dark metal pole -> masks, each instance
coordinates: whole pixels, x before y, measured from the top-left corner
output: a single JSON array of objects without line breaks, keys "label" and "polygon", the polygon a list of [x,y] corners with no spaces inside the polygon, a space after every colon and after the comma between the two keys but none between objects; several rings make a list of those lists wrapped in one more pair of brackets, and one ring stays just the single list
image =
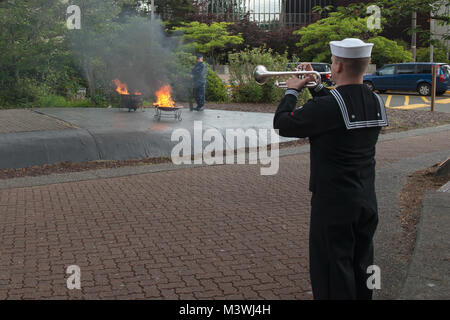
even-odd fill
[{"label": "dark metal pole", "polygon": [[411,42],[411,49],[413,57],[413,61],[416,62],[416,32],[415,30],[417,26],[417,12],[413,12],[412,15],[412,28],[413,30]]},{"label": "dark metal pole", "polygon": [[436,95],[436,83],[437,71],[439,67],[438,65],[433,65],[432,68],[432,86],[431,91],[432,89],[431,96],[431,111],[434,112],[435,101]]}]

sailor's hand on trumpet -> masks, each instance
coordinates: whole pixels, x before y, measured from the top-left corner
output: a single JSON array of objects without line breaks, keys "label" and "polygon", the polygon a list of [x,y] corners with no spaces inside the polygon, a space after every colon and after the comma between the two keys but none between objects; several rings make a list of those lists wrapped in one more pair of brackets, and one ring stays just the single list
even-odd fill
[{"label": "sailor's hand on trumpet", "polygon": [[[300,91],[303,87],[305,87],[307,83],[316,81],[315,80],[315,78],[313,74],[307,74],[300,78],[297,76],[293,76],[289,79],[286,82],[287,88],[290,88],[295,89]],[[300,63],[295,69],[295,71],[313,71],[313,69],[310,63]]]},{"label": "sailor's hand on trumpet", "polygon": [[287,89],[288,88],[295,89],[299,91],[305,87],[309,82],[313,82],[315,79],[316,78],[312,75],[305,75],[305,77],[301,79],[297,76],[293,76],[289,79],[286,82]]}]

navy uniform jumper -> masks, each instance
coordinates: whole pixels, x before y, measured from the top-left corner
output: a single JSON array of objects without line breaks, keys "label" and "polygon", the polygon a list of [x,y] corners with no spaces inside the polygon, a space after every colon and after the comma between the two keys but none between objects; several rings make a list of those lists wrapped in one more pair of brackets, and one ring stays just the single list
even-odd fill
[{"label": "navy uniform jumper", "polygon": [[371,299],[372,291],[367,288],[366,282],[368,278],[367,267],[373,264],[373,238],[378,222],[377,203],[375,189],[375,146],[382,126],[388,126],[383,100],[364,84],[342,85],[332,91],[320,85],[310,92],[314,97],[301,107],[296,109],[298,91],[289,88],[279,105],[274,118],[274,128],[279,130],[279,135],[287,137],[310,137],[310,183],[309,188],[312,193],[309,243],[311,283],[315,299]]}]

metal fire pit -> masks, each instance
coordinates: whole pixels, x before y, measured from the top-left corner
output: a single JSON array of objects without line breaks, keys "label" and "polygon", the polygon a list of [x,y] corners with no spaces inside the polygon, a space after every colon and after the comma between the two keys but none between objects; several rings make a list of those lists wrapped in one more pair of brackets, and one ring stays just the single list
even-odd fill
[{"label": "metal fire pit", "polygon": [[121,93],[121,107],[124,108],[128,108],[129,113],[132,110],[136,111],[138,109],[136,108],[142,107],[141,105],[143,100],[143,96],[141,95],[130,94],[128,95],[122,95]]},{"label": "metal fire pit", "polygon": [[162,117],[169,118],[174,118],[179,121],[181,121],[182,120],[181,115],[181,110],[184,106],[166,107],[161,107],[157,105],[155,105],[155,113],[154,118],[159,122]]}]

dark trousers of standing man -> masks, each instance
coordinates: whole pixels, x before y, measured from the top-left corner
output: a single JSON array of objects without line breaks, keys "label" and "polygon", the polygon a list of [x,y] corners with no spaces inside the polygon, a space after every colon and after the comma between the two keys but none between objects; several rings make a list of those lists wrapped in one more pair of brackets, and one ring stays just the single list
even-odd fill
[{"label": "dark trousers of standing man", "polygon": [[204,83],[203,85],[197,86],[195,86],[193,90],[195,99],[196,99],[197,104],[197,108],[201,108],[204,106],[205,102],[205,89],[206,85]]},{"label": "dark trousers of standing man", "polygon": [[372,299],[372,291],[367,286],[367,279],[371,275],[367,273],[367,267],[373,264],[373,238],[378,222],[377,206],[375,196],[373,201],[349,199],[343,198],[333,200],[313,194],[311,201],[310,244],[310,273],[314,299]]}]

